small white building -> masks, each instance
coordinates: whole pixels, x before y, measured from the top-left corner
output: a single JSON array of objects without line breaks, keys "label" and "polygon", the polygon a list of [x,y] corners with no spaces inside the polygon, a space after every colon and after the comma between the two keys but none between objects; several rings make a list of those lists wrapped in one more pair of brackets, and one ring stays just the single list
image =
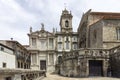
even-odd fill
[{"label": "small white building", "polygon": [[[15,56],[13,52],[13,49],[10,48],[2,44],[0,44],[0,69],[15,69]],[[14,74],[0,74],[0,80],[12,80],[14,78]]]},{"label": "small white building", "polygon": [[15,68],[15,55],[13,54],[13,50],[10,48],[1,44],[0,45],[0,68]]},{"label": "small white building", "polygon": [[[45,71],[36,70],[32,70],[29,68],[30,62],[30,53],[28,53],[27,49],[24,48],[19,42],[11,40],[12,41],[1,40],[0,43],[1,41],[0,46],[0,80],[32,80],[36,78],[41,77],[45,75]],[[22,50],[22,53],[24,56],[16,54],[18,53],[19,50],[19,54]],[[18,65],[17,63],[19,62],[20,64]],[[25,55],[29,55],[29,57],[27,56]]]}]

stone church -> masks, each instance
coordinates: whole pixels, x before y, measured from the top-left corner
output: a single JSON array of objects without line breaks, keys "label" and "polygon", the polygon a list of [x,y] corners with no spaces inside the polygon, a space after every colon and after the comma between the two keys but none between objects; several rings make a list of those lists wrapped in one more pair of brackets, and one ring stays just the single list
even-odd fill
[{"label": "stone church", "polygon": [[111,76],[120,77],[120,71],[118,67],[119,66],[118,62],[120,57],[119,58],[120,49],[119,44],[120,46],[120,13],[102,12],[93,12],[90,10],[84,14],[83,15],[79,25],[78,28],[77,32],[73,32],[72,20],[73,16],[71,12],[66,9],[64,9],[60,17],[60,31],[56,31],[53,28],[53,32],[50,32],[46,31],[43,22],[41,25],[41,29],[37,31],[32,31],[32,26],[30,29],[30,33],[28,34],[29,38],[29,47],[27,48],[30,52],[32,54],[31,59],[31,67],[32,69],[41,70],[45,70],[48,72],[55,72],[59,74],[64,76],[79,77],[98,76]]},{"label": "stone church", "polygon": [[118,67],[120,66],[119,62],[120,54],[119,48],[120,42],[120,32],[119,34],[120,28],[120,13],[101,12],[91,12],[91,10],[90,10],[84,14],[83,15],[78,28],[78,49],[74,52],[71,54],[64,54],[62,57],[62,62],[60,65],[59,70],[61,75],[66,76],[82,77],[95,76],[109,76],[120,77],[120,70]]},{"label": "stone church", "polygon": [[59,32],[60,31],[55,31],[55,30],[54,28],[52,33],[45,30],[44,28],[44,24],[42,22],[41,27],[41,29],[37,31],[33,32],[32,30],[32,26],[30,29],[30,33],[28,34],[29,38],[29,47],[27,48],[31,53],[32,54],[31,59],[31,68],[34,69],[47,70],[45,71],[51,72],[55,71],[55,65],[61,62],[62,55],[66,53],[71,53],[76,50],[78,46],[77,45],[77,36],[78,36],[77,32],[73,32],[72,23],[72,17],[73,17],[71,13],[72,12],[70,12],[65,9],[62,13],[60,20],[60,27],[61,31]]}]

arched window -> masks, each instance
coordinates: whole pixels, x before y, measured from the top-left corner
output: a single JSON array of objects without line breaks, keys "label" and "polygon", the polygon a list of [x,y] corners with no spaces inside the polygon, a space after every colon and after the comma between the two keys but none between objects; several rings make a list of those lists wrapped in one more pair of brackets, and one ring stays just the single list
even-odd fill
[{"label": "arched window", "polygon": [[69,40],[67,36],[66,39],[66,49],[69,49]]},{"label": "arched window", "polygon": [[69,25],[69,23],[67,19],[65,22],[65,27],[68,27]]}]

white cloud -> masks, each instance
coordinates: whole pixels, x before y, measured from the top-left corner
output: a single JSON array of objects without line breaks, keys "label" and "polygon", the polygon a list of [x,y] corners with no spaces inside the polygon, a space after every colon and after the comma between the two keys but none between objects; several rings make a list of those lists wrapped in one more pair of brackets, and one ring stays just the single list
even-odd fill
[{"label": "white cloud", "polygon": [[9,39],[12,37],[16,40],[23,44],[28,44],[28,39],[27,34],[29,31],[29,26],[32,26],[34,31],[37,30],[39,30],[41,27],[40,23],[42,23],[42,21],[45,25],[45,29],[49,31],[52,31],[53,26],[54,27],[59,29],[60,28],[59,24],[60,16],[62,11],[65,7],[64,8],[64,3],[66,3],[67,9],[72,11],[73,17],[73,27],[74,31],[76,31],[80,21],[81,15],[82,17],[83,12],[85,12],[90,9],[91,9],[94,11],[112,11],[119,12],[120,10],[120,4],[119,6],[120,1],[118,0],[56,0],[58,1],[52,0],[0,0],[0,34],[4,34],[0,36],[0,39]]}]

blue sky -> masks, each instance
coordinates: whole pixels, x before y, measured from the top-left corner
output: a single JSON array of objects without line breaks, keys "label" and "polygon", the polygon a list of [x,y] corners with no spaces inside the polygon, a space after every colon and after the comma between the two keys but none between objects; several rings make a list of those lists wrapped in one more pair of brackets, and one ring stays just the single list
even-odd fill
[{"label": "blue sky", "polygon": [[45,29],[51,32],[53,27],[58,29],[58,31],[60,27],[59,24],[60,16],[62,11],[65,8],[64,3],[66,3],[66,6],[68,10],[72,12],[73,16],[73,30],[76,31],[77,31],[78,26],[81,18],[82,14],[90,9],[92,9],[92,11],[96,11],[111,12],[120,12],[120,0],[0,0],[0,36],[0,40],[9,40],[10,38],[14,38],[12,39],[16,40],[22,44],[28,44],[29,37],[28,39],[27,33],[29,33],[29,29],[31,25],[33,29],[33,31],[40,30],[41,28],[41,23],[44,23],[45,27]]}]

